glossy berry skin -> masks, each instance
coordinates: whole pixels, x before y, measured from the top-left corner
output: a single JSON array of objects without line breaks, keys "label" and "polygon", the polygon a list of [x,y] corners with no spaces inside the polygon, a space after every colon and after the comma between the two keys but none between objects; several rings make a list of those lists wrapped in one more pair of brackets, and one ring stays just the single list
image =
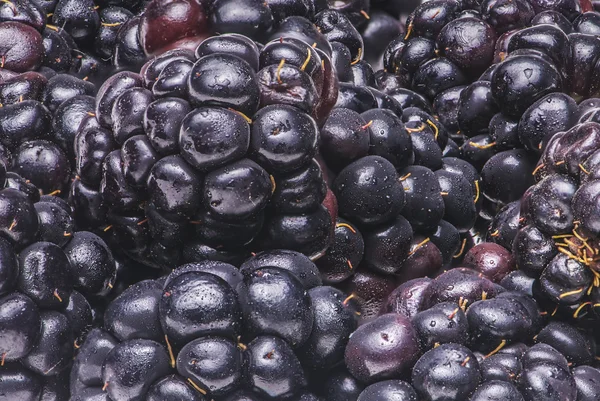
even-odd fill
[{"label": "glossy berry skin", "polygon": [[275,249],[257,253],[257,254],[249,258],[241,265],[239,269],[244,275],[266,267],[275,267],[288,271],[296,277],[302,283],[306,290],[323,285],[322,283],[318,268],[307,256],[295,251],[284,249]]},{"label": "glossy berry skin", "polygon": [[210,336],[199,338],[188,343],[182,348],[177,357],[177,370],[180,375],[190,380],[205,391],[209,391],[212,396],[219,396],[231,391],[240,385],[243,377],[242,373],[243,355],[237,344],[230,340],[222,337]]},{"label": "glossy berry skin", "polygon": [[66,307],[62,312],[67,318],[69,322],[69,326],[74,335],[77,340],[81,340],[83,336],[87,334],[92,327],[93,322],[92,307],[86,298],[80,293],[76,291],[73,291],[70,296]]},{"label": "glossy berry skin", "polygon": [[413,144],[404,124],[400,118],[391,111],[382,109],[373,109],[360,114],[363,118],[370,126],[368,131],[370,138],[370,144],[369,153],[383,157],[390,161],[398,170],[408,166],[411,162],[413,156],[412,152]]},{"label": "glossy berry skin", "polygon": [[73,346],[74,337],[69,321],[65,315],[55,311],[45,311],[40,314],[41,324],[40,334],[37,342],[33,348],[23,360],[24,365],[34,372],[44,376],[55,375],[67,368],[73,356],[74,349]]},{"label": "glossy berry skin", "polygon": [[151,386],[147,393],[146,400],[149,401],[176,401],[185,399],[191,401],[204,401],[205,397],[200,393],[190,387],[182,377],[178,375],[169,375],[159,380]]},{"label": "glossy berry skin", "polygon": [[402,314],[410,319],[422,310],[423,296],[424,291],[432,281],[430,278],[417,278],[403,283],[391,292],[381,307],[381,314],[390,313],[397,313]]},{"label": "glossy berry skin", "polygon": [[407,218],[415,230],[421,230],[428,231],[436,227],[444,215],[445,205],[438,180],[433,172],[427,168],[422,166],[411,166],[406,168],[399,173],[403,179],[401,180],[406,196],[406,204],[402,211],[403,216]]},{"label": "glossy berry skin", "polygon": [[[297,107],[304,108],[309,104],[305,101],[312,97],[313,87],[317,94],[322,94],[325,85],[326,71],[321,67],[321,62],[327,62],[327,56],[321,54],[302,40],[286,35],[282,38],[280,37],[269,42],[261,49],[259,59],[261,88],[265,100],[274,101],[278,103],[278,99],[284,103],[290,102]],[[279,72],[279,79],[277,79],[277,69],[282,59],[285,60]],[[291,68],[285,73],[286,66]],[[303,110],[310,113],[314,110]],[[308,60],[309,50],[311,55]],[[305,85],[300,84],[305,81]]]},{"label": "glossy berry skin", "polygon": [[327,207],[321,204],[314,210],[306,212],[302,214],[294,214],[272,215],[266,219],[260,243],[264,249],[288,249],[303,253],[311,258],[317,258],[323,254],[329,246],[333,233],[333,224],[331,214]]},{"label": "glossy berry skin", "polygon": [[[522,198],[521,207],[522,216],[529,222],[536,225],[539,229],[548,234],[555,235],[572,230],[574,218],[571,209],[571,204],[573,197],[577,190],[577,186],[574,180],[570,177],[562,175],[552,175],[543,179],[537,184],[526,191]],[[552,199],[551,203],[545,199]]]},{"label": "glossy berry skin", "polygon": [[[145,113],[144,120],[144,129],[154,148],[160,155],[164,156],[177,153],[179,150],[179,142],[180,130],[183,120],[192,109],[189,103],[183,99],[175,98],[164,98],[157,100],[150,104]],[[187,152],[183,150],[182,155]]]},{"label": "glossy berry skin", "polygon": [[339,217],[336,223],[333,242],[324,255],[316,261],[318,267],[324,282],[329,284],[341,282],[353,275],[360,262],[362,261],[364,252],[364,241],[362,235],[353,224]]},{"label": "glossy berry skin", "polygon": [[[518,126],[519,141],[523,144],[526,149],[539,152],[541,143],[548,140],[554,133],[566,131],[575,124],[576,114],[576,102],[569,96],[562,93],[552,93],[540,99],[531,105],[524,113],[521,117]],[[553,115],[553,119],[548,117]]]},{"label": "glossy berry skin", "polygon": [[55,244],[47,242],[37,242],[22,250],[19,256],[19,263],[20,269],[18,283],[19,290],[30,297],[41,306],[48,308],[58,308],[65,306],[73,287],[72,281],[69,272],[70,266],[69,261],[63,250]]},{"label": "glossy berry skin", "polygon": [[400,380],[387,380],[373,384],[364,389],[358,397],[357,401],[417,401],[418,397],[413,387],[407,382]]},{"label": "glossy berry skin", "polygon": [[416,334],[408,318],[398,314],[385,314],[372,321],[361,326],[354,332],[347,345],[345,355],[345,363],[351,373],[360,381],[364,383],[371,383],[385,379],[396,378],[408,371],[419,357],[420,353]]},{"label": "glossy berry skin", "polygon": [[413,12],[409,16],[407,20],[407,26],[413,25],[413,35],[420,36],[431,38],[435,38],[446,24],[455,18],[460,9],[459,3],[454,1],[451,2],[437,1],[430,4],[422,4],[415,8]]},{"label": "glossy berry skin", "polygon": [[94,97],[86,95],[79,95],[66,100],[57,108],[52,122],[53,136],[52,140],[58,144],[68,156],[70,160],[74,158],[74,147],[73,143],[82,122],[94,109],[95,101]]},{"label": "glossy berry skin", "polygon": [[461,298],[466,299],[471,303],[481,299],[483,291],[487,293],[487,297],[491,298],[504,291],[503,289],[484,277],[480,277],[480,273],[467,268],[454,268],[443,273],[436,277],[427,287],[424,291],[422,308],[429,308],[441,302],[452,302],[457,303]]},{"label": "glossy berry skin", "polygon": [[475,222],[477,215],[475,200],[476,195],[471,184],[467,180],[464,175],[460,175],[444,170],[439,170],[434,173],[436,175],[444,204],[444,220],[454,225],[459,232],[464,232],[471,228]]},{"label": "glossy berry skin", "polygon": [[274,104],[285,104],[296,107],[305,112],[314,114],[319,98],[319,92],[310,76],[299,67],[289,64],[285,64],[280,67],[278,63],[267,66],[259,71],[257,76],[260,83],[261,97],[260,101],[261,107]]},{"label": "glossy berry skin", "polygon": [[291,106],[283,105],[273,105],[262,108],[255,116],[253,123],[250,144],[250,156],[272,174],[279,174],[289,172],[306,165],[316,153],[318,142],[318,128],[315,121],[308,115]]},{"label": "glossy berry skin", "polygon": [[[208,171],[240,158],[247,152],[250,140],[250,130],[247,123],[240,114],[226,109],[214,107],[203,107],[195,110],[187,115],[182,122],[178,141],[182,157],[199,171]],[[227,129],[223,128],[227,123]]]},{"label": "glossy berry skin", "polygon": [[415,74],[413,80],[413,86],[414,90],[432,100],[440,93],[452,87],[465,84],[467,83],[467,79],[464,73],[460,70],[458,66],[447,58],[443,57],[439,57],[428,61],[421,65]]},{"label": "glossy berry skin", "polygon": [[41,322],[40,312],[35,304],[29,297],[18,292],[14,292],[1,298],[0,311],[0,351],[6,361],[16,361],[26,356],[33,348],[36,344],[40,334]]},{"label": "glossy berry skin", "polygon": [[469,349],[461,345],[448,343],[433,349],[424,354],[415,365],[412,372],[412,382],[417,392],[420,396],[430,400],[465,399],[470,392],[474,390],[480,379],[479,365],[475,356]]},{"label": "glossy berry skin", "polygon": [[160,301],[160,319],[164,332],[175,345],[180,346],[185,344],[191,340],[202,336],[217,335],[233,338],[237,336],[241,318],[241,313],[235,292],[223,279],[212,274],[199,272],[188,272],[172,280],[164,289]]},{"label": "glossy berry skin", "polygon": [[98,127],[79,130],[75,137],[74,146],[74,153],[76,154],[75,163],[75,170],[85,184],[97,186],[102,178],[102,163],[107,155],[116,148],[116,144],[110,130]]},{"label": "glossy berry skin", "polygon": [[507,49],[509,53],[521,49],[529,49],[538,50],[548,55],[554,62],[560,71],[564,68],[570,49],[567,35],[558,27],[550,25],[537,25],[519,31],[512,35],[509,41]]},{"label": "glossy berry skin", "polygon": [[306,369],[316,372],[325,372],[343,360],[345,347],[351,333],[356,330],[358,317],[352,304],[344,303],[346,296],[342,291],[329,286],[320,286],[308,291],[314,313],[313,329],[309,338],[298,351],[301,361]]},{"label": "glossy berry skin", "polygon": [[347,166],[336,178],[332,188],[338,200],[339,210],[340,215],[358,224],[373,225],[388,221],[401,210],[405,202],[405,195],[394,167],[390,162],[379,156],[366,156]]},{"label": "glossy berry skin", "polygon": [[518,231],[515,237],[513,247],[513,251],[515,258],[515,262],[518,269],[523,271],[533,277],[538,277],[558,252],[550,235],[545,234],[533,225],[527,225]]},{"label": "glossy berry skin", "polygon": [[23,100],[25,101],[12,104],[4,105],[0,113],[0,131],[2,135],[0,143],[11,150],[17,147],[27,140],[35,139],[44,137],[50,133],[51,128],[52,116],[49,110],[40,102],[33,100]]},{"label": "glossy berry skin", "polygon": [[[6,175],[5,185],[5,189],[13,189],[19,191],[21,194],[26,196],[30,201],[35,202],[40,201],[40,193],[38,188],[28,180],[27,180],[18,174],[13,172],[7,172]],[[39,228],[39,222],[38,224],[38,230]]]},{"label": "glossy berry skin", "polygon": [[134,210],[141,201],[144,194],[135,190],[135,188],[127,184],[124,173],[121,155],[121,150],[114,150],[107,155],[102,164],[102,179],[100,183],[100,191],[107,206],[111,209],[121,211],[121,212]]},{"label": "glossy berry skin", "polygon": [[373,94],[366,88],[349,83],[339,83],[339,90],[336,103],[335,104],[335,108],[347,108],[355,111],[361,113],[377,107],[377,102]]},{"label": "glossy berry skin", "polygon": [[487,0],[481,3],[481,10],[483,19],[496,29],[498,36],[502,33],[527,26],[531,20],[536,15],[530,2],[521,0],[514,2],[503,0],[501,1]]},{"label": "glossy berry skin", "polygon": [[61,104],[65,101],[76,96],[81,95],[94,96],[96,91],[95,85],[90,82],[82,80],[67,74],[57,74],[57,75],[49,79],[42,95],[42,101],[49,110],[54,113]]},{"label": "glossy berry skin", "polygon": [[153,167],[148,178],[148,190],[150,194],[150,199],[161,213],[183,216],[190,216],[196,211],[201,199],[201,194],[202,182],[196,171],[179,156],[168,156],[158,161]]},{"label": "glossy berry skin", "polygon": [[[23,72],[35,70],[41,65],[44,53],[43,40],[39,32],[32,27],[20,22],[7,21],[0,24],[0,41],[3,45],[0,45],[0,53],[4,58],[3,69],[7,69],[15,72]],[[28,46],[20,46],[25,43]]]},{"label": "glossy berry skin", "polygon": [[97,91],[95,113],[98,121],[103,127],[110,128],[113,122],[111,116],[113,106],[118,96],[130,88],[143,86],[143,81],[141,75],[126,71],[121,71],[108,79]]},{"label": "glossy berry skin", "polygon": [[52,16],[52,20],[53,24],[63,27],[73,38],[77,42],[83,44],[87,41],[91,40],[99,26],[100,20],[94,5],[93,1],[89,0],[80,1],[68,0],[59,0]]},{"label": "glossy berry skin", "polygon": [[421,235],[417,235],[413,237],[410,246],[410,250],[406,259],[403,263],[399,272],[398,277],[399,283],[416,278],[435,275],[443,266],[443,260],[441,252],[434,243],[431,242],[429,237],[425,237]]},{"label": "glossy berry skin", "polygon": [[60,147],[52,142],[43,140],[35,140],[23,143],[16,151],[13,162],[13,167],[14,171],[29,180],[35,185],[44,193],[51,193],[56,190],[62,190],[70,174],[70,164],[66,155]]},{"label": "glossy berry skin", "polygon": [[36,401],[40,399],[42,392],[43,382],[40,377],[19,364],[9,364],[7,363],[3,371],[3,379],[0,383],[0,391],[6,399],[18,399],[24,401]]},{"label": "glossy berry skin", "polygon": [[221,54],[211,54],[203,57],[196,62],[190,73],[188,83],[188,91],[191,102],[197,106],[214,106],[229,107],[248,115],[253,115],[258,108],[259,88],[255,73],[248,63],[233,55]]},{"label": "glossy berry skin", "polygon": [[152,167],[159,158],[150,141],[147,136],[142,134],[133,136],[126,140],[121,147],[121,158],[123,165],[123,172],[124,178],[128,185],[138,188],[145,186]]},{"label": "glossy berry skin", "polygon": [[[533,182],[533,176],[531,173],[534,168],[534,160],[526,151],[519,149],[501,152],[492,156],[484,166],[481,172],[482,183],[481,184],[482,190],[486,197],[492,200],[508,203],[518,199]],[[515,180],[514,177],[519,177],[519,180]]]},{"label": "glossy berry skin", "polygon": [[591,365],[594,355],[593,347],[591,338],[584,333],[580,332],[576,327],[564,322],[554,321],[549,323],[538,333],[537,342],[548,344],[565,356],[568,362],[575,366],[584,365]]},{"label": "glossy berry skin", "polygon": [[226,53],[233,54],[246,61],[255,71],[259,70],[258,58],[259,56],[259,50],[255,42],[246,36],[232,33],[233,34],[223,34],[205,39],[200,44],[195,51],[195,55],[198,59],[208,54],[221,53]]},{"label": "glossy berry skin", "polygon": [[246,374],[251,385],[257,390],[259,394],[272,398],[285,397],[298,393],[307,384],[302,367],[289,344],[280,338],[273,336],[259,336],[247,345],[247,361]]},{"label": "glossy berry skin", "polygon": [[144,280],[129,287],[124,291],[108,305],[104,315],[104,323],[106,330],[120,341],[125,341],[138,338],[159,341],[163,341],[164,339],[158,313],[159,309],[160,298],[162,294],[162,289],[157,282],[150,280]]},{"label": "glossy berry skin", "polygon": [[342,13],[331,9],[323,11],[315,16],[315,23],[319,29],[330,42],[338,42],[344,44],[350,51],[352,60],[360,59],[360,56],[364,47],[363,39],[355,27],[351,24],[349,19]]},{"label": "glossy berry skin", "polygon": [[84,386],[102,386],[102,370],[105,359],[108,354],[118,343],[116,339],[105,331],[98,328],[94,328],[87,334],[86,341],[81,345],[74,362],[71,371],[70,384],[73,394],[77,393],[77,387]]},{"label": "glossy berry skin", "polygon": [[133,70],[138,71],[142,66],[146,60],[147,57],[141,44],[139,38],[138,33],[140,29],[141,20],[141,16],[135,16],[125,23],[117,33],[116,44],[112,61],[112,65],[119,70]]},{"label": "glossy berry skin", "polygon": [[140,22],[138,35],[140,43],[146,54],[160,53],[162,49],[166,48],[180,40],[204,34],[207,23],[207,17],[201,5],[193,1],[185,0],[177,0],[175,1],[151,2],[146,6]]},{"label": "glossy berry skin", "polygon": [[243,159],[209,172],[204,179],[203,190],[203,203],[205,208],[223,220],[232,221],[254,217],[265,207],[272,193],[273,185],[269,175],[263,168],[256,163],[248,159]]},{"label": "glossy berry skin", "polygon": [[401,216],[397,216],[394,220],[377,226],[368,230],[363,230],[363,237],[365,246],[364,261],[366,266],[375,271],[387,274],[392,274],[397,273],[402,267],[402,263],[408,258],[413,237],[413,230],[408,220]]},{"label": "glossy berry skin", "polygon": [[560,91],[562,87],[562,80],[558,71],[553,65],[538,57],[525,55],[511,57],[503,62],[493,74],[491,82],[492,86],[492,95],[505,114],[518,117],[538,99],[550,93]]},{"label": "glossy berry skin", "polygon": [[270,205],[280,213],[288,214],[308,212],[319,207],[326,197],[327,190],[327,186],[323,178],[323,174],[318,162],[314,158],[307,166],[285,175],[278,176],[275,182],[275,188],[271,200]]},{"label": "glossy berry skin", "polygon": [[23,100],[40,100],[45,87],[48,83],[48,79],[39,73],[33,72],[24,72],[13,77],[4,79],[0,85],[0,100],[5,105],[19,102],[21,95]]},{"label": "glossy berry skin", "polygon": [[578,399],[582,401],[590,401],[594,399],[600,386],[600,371],[597,369],[590,366],[578,366],[572,370],[576,386]]},{"label": "glossy berry skin", "polygon": [[522,371],[521,355],[516,355],[509,353],[505,353],[501,351],[486,358],[480,363],[481,373],[483,381],[501,380],[515,384],[517,376]]},{"label": "glossy berry skin", "polygon": [[169,64],[163,69],[153,87],[152,93],[157,97],[180,97],[185,98],[187,95],[187,81],[194,62],[187,60],[175,60]]},{"label": "glossy berry skin", "polygon": [[352,400],[356,400],[365,386],[350,374],[344,366],[342,366],[332,371],[323,383],[322,395],[328,400],[335,401]]},{"label": "glossy berry skin", "polygon": [[457,116],[458,126],[463,134],[469,137],[487,133],[490,122],[492,118],[499,110],[497,105],[492,95],[490,82],[484,81],[476,81],[464,89],[461,93],[459,100]]},{"label": "glossy berry skin", "polygon": [[362,116],[353,110],[345,108],[335,108],[330,114],[320,131],[320,147],[322,155],[329,167],[336,171],[340,170],[347,165],[361,157],[365,156],[369,153],[370,135],[370,127],[364,128],[367,123]]},{"label": "glossy berry skin", "polygon": [[474,269],[481,272],[492,281],[498,283],[511,271],[515,269],[515,263],[512,254],[506,249],[499,245],[492,243],[483,243],[475,246],[468,251],[463,260],[463,265]]},{"label": "glossy berry skin", "polygon": [[[102,57],[106,58],[111,56],[115,46],[118,31],[121,25],[127,22],[133,15],[130,10],[123,7],[106,7],[99,12],[99,16],[101,23],[96,33],[94,42],[96,51]],[[111,24],[120,24],[112,27]]]},{"label": "glossy berry skin", "polygon": [[[263,34],[274,24],[272,13],[267,3],[254,0],[246,0],[236,3],[231,0],[218,0],[213,6],[215,11],[211,16],[211,26],[217,32],[225,32],[241,34],[251,37]],[[239,12],[243,9],[243,13]]]},{"label": "glossy berry skin", "polygon": [[494,50],[493,45],[496,40],[496,34],[493,28],[485,22],[476,18],[470,17],[456,19],[449,23],[441,30],[437,40],[437,47],[443,50],[443,54],[460,68],[474,75],[480,74],[487,68],[492,61]]},{"label": "glossy berry skin", "polygon": [[[184,222],[177,224],[177,229],[172,233],[167,234],[170,241],[180,244],[182,239],[177,233],[185,233],[190,231],[190,228],[195,227],[196,235],[202,240],[209,244],[224,250],[233,250],[238,247],[250,244],[259,235],[264,223],[264,212],[260,212],[255,216],[246,219],[234,221],[228,221],[224,220],[212,212],[203,211],[194,216],[194,222],[203,222],[199,224],[188,225]],[[161,237],[156,237],[153,233],[153,237],[158,239]],[[161,243],[166,241],[160,239]]]},{"label": "glossy berry skin", "polygon": [[164,281],[163,287],[168,285],[176,278],[188,272],[200,272],[209,273],[217,276],[226,281],[231,288],[235,289],[242,280],[242,275],[238,268],[226,262],[209,260],[205,261],[202,261],[184,264],[176,268],[168,275]]},{"label": "glossy berry skin", "polygon": [[177,48],[175,49],[169,50],[148,60],[140,70],[140,74],[142,77],[144,85],[147,89],[152,90],[154,84],[161,73],[172,61],[183,60],[194,62],[195,60],[194,52],[185,48]]},{"label": "glossy berry skin", "polygon": [[417,333],[421,349],[425,351],[434,348],[435,344],[455,343],[465,345],[468,339],[468,333],[469,329],[467,319],[464,312],[453,303],[446,302],[435,305],[431,308],[418,313],[412,317],[411,321]]},{"label": "glossy berry skin", "polygon": [[503,340],[508,341],[519,341],[524,340],[531,328],[531,320],[526,309],[518,302],[513,299],[507,298],[496,298],[494,299],[484,300],[473,303],[467,312],[467,316],[471,330],[471,346],[475,349],[484,352],[489,352],[498,346]]},{"label": "glossy berry skin", "polygon": [[144,133],[144,117],[145,111],[148,106],[154,99],[151,92],[144,88],[138,88],[136,87],[127,89],[116,98],[111,111],[112,129],[115,140],[120,145],[132,136]]},{"label": "glossy berry skin", "polygon": [[298,347],[308,339],[312,330],[314,314],[309,297],[300,281],[290,273],[282,269],[271,267],[265,267],[254,271],[245,277],[243,284],[239,286],[237,290],[244,319],[244,333],[251,338],[263,334],[270,334],[277,335],[284,339],[294,347]]},{"label": "glossy berry skin", "polygon": [[102,295],[109,292],[114,282],[117,268],[112,253],[106,243],[99,237],[91,232],[83,231],[79,231],[74,233],[68,244],[63,248],[65,253],[69,260],[70,268],[74,278],[74,288],[87,295]]},{"label": "glossy berry skin", "polygon": [[[112,399],[133,400],[144,397],[152,383],[159,378],[168,374],[170,370],[169,357],[165,348],[160,344],[150,340],[134,339],[116,345],[107,355],[102,370],[102,380],[104,384],[108,383],[107,392]],[[137,372],[136,377],[130,377],[130,372]]]},{"label": "glossy berry skin", "polygon": [[487,401],[495,399],[500,399],[508,401],[524,401],[524,398],[515,386],[508,382],[496,380],[487,381],[480,385],[470,396],[469,401]]},{"label": "glossy berry skin", "polygon": [[544,344],[537,344],[528,349],[523,356],[522,361],[524,369],[519,378],[518,387],[523,396],[526,400],[535,399],[570,399],[574,400],[577,398],[575,381],[568,368],[567,362],[564,357],[553,348]]}]

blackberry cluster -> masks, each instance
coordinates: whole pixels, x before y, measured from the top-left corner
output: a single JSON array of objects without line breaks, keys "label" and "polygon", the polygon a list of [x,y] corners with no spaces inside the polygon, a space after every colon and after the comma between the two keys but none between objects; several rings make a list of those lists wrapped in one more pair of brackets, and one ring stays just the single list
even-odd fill
[{"label": "blackberry cluster", "polygon": [[8,77],[22,72],[35,71],[49,78],[57,74],[67,73],[79,78],[99,82],[108,77],[115,68],[131,68],[145,61],[146,55],[137,40],[131,41],[131,31],[136,37],[141,18],[133,16],[142,10],[146,2],[139,0],[116,1],[68,0],[6,0],[0,6],[0,36],[2,44],[0,48],[2,76]]},{"label": "blackberry cluster", "polygon": [[291,251],[267,251],[248,259],[239,269],[224,262],[207,261],[182,265],[160,279],[142,281],[130,287],[109,304],[104,315],[104,327],[92,330],[79,350],[70,376],[72,400],[108,399],[115,401],[138,400],[219,400],[230,401],[275,399],[318,400],[308,384],[342,361],[349,335],[356,329],[358,313],[351,299],[333,287],[322,286],[318,270],[307,256]]},{"label": "blackberry cluster", "polygon": [[427,1],[369,0],[0,0],[0,401],[268,401],[597,400],[600,387],[597,350],[600,297],[600,227],[596,185],[600,146],[599,62],[600,7],[587,0],[433,0]]},{"label": "blackberry cluster", "polygon": [[[35,192],[26,193],[12,187],[8,182],[15,178],[1,178],[6,185],[0,192],[0,394],[5,399],[28,401],[41,400],[68,400],[70,391],[68,384],[69,372],[75,352],[92,326],[96,313],[91,304],[106,297],[110,293],[116,278],[116,263],[109,248],[101,238],[90,232],[75,230],[71,208],[64,200],[56,196],[44,195],[40,197],[37,189],[30,184],[25,184]],[[38,202],[30,199],[31,194],[37,194]]]},{"label": "blackberry cluster", "polygon": [[78,225],[105,230],[116,246],[132,257],[149,265],[171,268],[176,264],[213,258],[240,263],[252,251],[268,248],[286,248],[317,256],[327,247],[332,231],[332,218],[326,202],[326,187],[319,164],[315,159],[319,140],[317,121],[320,115],[327,115],[336,95],[335,76],[325,53],[293,37],[273,40],[260,49],[248,38],[235,33],[207,39],[193,52],[176,48],[150,60],[138,74],[126,71],[115,74],[102,85],[96,98],[95,113],[82,123],[75,139],[76,176],[71,186],[70,200],[74,204]]},{"label": "blackberry cluster", "polygon": [[527,401],[539,399],[558,400],[594,400],[600,387],[600,370],[594,367],[595,345],[593,338],[568,323],[548,320],[549,316],[542,313],[534,299],[523,292],[509,291],[469,268],[455,268],[433,279],[415,279],[400,286],[389,299],[377,318],[361,326],[351,336],[346,348],[345,361],[348,370],[357,381],[345,398],[332,398],[364,401],[421,400],[468,400],[475,401],[504,400]]},{"label": "blackberry cluster", "polygon": [[600,125],[590,120],[586,112],[579,120],[583,121],[567,131],[556,134],[548,142],[536,170],[537,183],[528,189],[520,202],[519,227],[513,239],[513,250],[518,268],[533,280],[532,290],[545,307],[547,313],[573,319],[597,319],[600,296],[600,272],[597,267],[597,229],[594,215],[596,208],[595,175],[595,132],[599,132]]}]

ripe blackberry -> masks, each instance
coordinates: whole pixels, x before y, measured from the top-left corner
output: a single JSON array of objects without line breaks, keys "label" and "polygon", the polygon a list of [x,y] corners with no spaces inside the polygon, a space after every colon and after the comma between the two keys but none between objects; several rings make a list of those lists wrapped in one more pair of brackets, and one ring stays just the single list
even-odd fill
[{"label": "ripe blackberry", "polygon": [[94,312],[93,307],[110,292],[116,279],[116,263],[109,248],[101,238],[90,232],[76,230],[70,206],[61,198],[47,195],[40,197],[34,186],[38,199],[34,202],[18,189],[6,188],[0,191],[2,201],[2,218],[6,225],[0,234],[1,274],[3,281],[0,291],[0,341],[2,392],[5,397],[32,400],[38,399],[42,396],[62,400],[69,398],[69,388],[64,385],[65,375],[69,374],[71,359],[93,324]]},{"label": "ripe blackberry", "polygon": [[[266,248],[291,248],[317,258],[328,246],[333,233],[331,212],[323,205],[327,190],[319,165],[315,160],[319,134],[315,119],[329,107],[321,101],[331,89],[325,86],[321,61],[329,58],[305,43],[293,38],[271,41],[259,52],[254,41],[240,35],[231,34],[211,38],[200,44],[194,56],[182,50],[174,50],[152,59],[142,68],[141,75],[123,71],[109,79],[100,89],[96,101],[96,123],[82,125],[75,140],[77,177],[71,187],[71,199],[77,214],[83,205],[96,204],[94,213],[80,212],[77,224],[107,231],[116,244],[130,232],[136,242],[116,245],[133,258],[151,266],[172,267],[175,262],[200,260],[182,252],[193,241],[235,252],[243,258],[251,252]],[[288,92],[302,89],[305,81],[318,91],[299,104]],[[225,82],[217,88],[212,85],[212,78]],[[169,84],[178,89],[163,90],[170,73]],[[228,53],[232,45],[242,58]],[[272,77],[264,76],[263,71],[270,68]],[[294,239],[299,232],[304,232],[304,239]],[[181,64],[189,67],[175,71]],[[169,247],[169,255],[161,255]]]},{"label": "ripe blackberry", "polygon": [[[71,397],[83,397],[89,393],[106,394],[113,400],[158,397],[162,394],[181,394],[200,400],[210,397],[220,400],[267,398],[316,399],[310,392],[313,376],[324,373],[340,362],[350,333],[356,329],[357,312],[351,300],[335,288],[318,285],[307,291],[300,280],[303,272],[288,270],[283,266],[293,267],[295,262],[309,266],[312,262],[300,253],[278,251],[248,260],[242,277],[237,268],[226,263],[205,261],[181,266],[159,279],[142,281],[128,288],[106,307],[103,327],[92,330],[80,348],[71,373]],[[146,372],[133,381],[122,379],[136,372]],[[283,267],[270,267],[278,262]]]}]

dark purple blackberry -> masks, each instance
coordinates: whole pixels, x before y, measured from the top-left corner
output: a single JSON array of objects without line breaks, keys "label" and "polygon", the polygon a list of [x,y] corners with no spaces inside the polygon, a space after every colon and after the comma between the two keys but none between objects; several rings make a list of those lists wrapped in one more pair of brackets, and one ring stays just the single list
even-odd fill
[{"label": "dark purple blackberry", "polygon": [[[38,189],[31,185],[38,195],[35,203],[16,188],[8,188],[0,191],[4,196],[4,217],[11,221],[2,235],[0,251],[2,284],[0,306],[0,355],[0,373],[7,386],[1,391],[9,398],[35,397],[37,393],[60,400],[68,398],[69,387],[64,384],[65,375],[69,374],[73,355],[92,326],[94,317],[92,307],[101,305],[101,299],[111,291],[116,278],[116,264],[111,252],[103,240],[91,232],[79,231],[75,227],[70,206],[58,194],[39,196]],[[13,372],[10,367],[17,364],[22,367]],[[28,382],[29,391],[19,387]]]},{"label": "dark purple blackberry", "polygon": [[[312,375],[318,371],[322,374],[342,361],[349,336],[356,329],[358,312],[353,302],[341,291],[331,287],[315,286],[307,293],[296,275],[304,272],[285,270],[296,268],[295,262],[311,263],[304,255],[284,250],[270,254],[266,252],[247,261],[248,268],[242,271],[226,263],[209,261],[181,266],[161,278],[142,281],[126,289],[105,308],[103,326],[92,330],[78,349],[70,376],[71,397],[85,397],[89,394],[103,392],[113,399],[172,397],[180,394],[200,401],[212,396],[220,400],[240,400],[253,394],[258,397],[305,399],[313,381],[322,381]],[[126,376],[142,371],[147,372],[133,380],[125,380]],[[282,267],[261,267],[263,263]]]},{"label": "dark purple blackberry", "polygon": [[[211,38],[200,44],[194,56],[183,50],[173,50],[151,60],[142,68],[141,75],[129,72],[118,73],[104,83],[96,99],[95,118],[102,128],[93,123],[82,124],[75,138],[76,173],[83,182],[73,181],[71,196],[78,224],[106,231],[126,254],[150,266],[168,267],[186,260],[193,253],[183,251],[184,239],[198,241],[203,245],[237,253],[242,258],[263,248],[292,248],[313,257],[321,255],[329,245],[333,234],[333,218],[326,206],[326,186],[320,166],[314,159],[319,141],[318,127],[313,117],[327,105],[319,105],[319,97],[327,90],[320,62],[328,57],[295,38],[270,43],[260,51],[251,39],[238,35],[230,36]],[[284,66],[295,69],[316,89],[314,102],[306,109],[302,103],[289,102],[284,88],[267,87],[255,70],[259,61],[259,68],[272,68],[275,85],[296,85],[294,76],[284,73]],[[228,82],[226,91],[213,86],[210,79]],[[258,93],[269,96],[269,103],[257,103]],[[80,209],[91,203],[97,205],[93,214]],[[134,243],[122,241],[135,232]],[[282,89],[281,95],[267,94]],[[301,238],[296,235],[301,232],[310,233]],[[158,256],[169,248],[169,255]],[[237,83],[230,81],[236,75]]]}]

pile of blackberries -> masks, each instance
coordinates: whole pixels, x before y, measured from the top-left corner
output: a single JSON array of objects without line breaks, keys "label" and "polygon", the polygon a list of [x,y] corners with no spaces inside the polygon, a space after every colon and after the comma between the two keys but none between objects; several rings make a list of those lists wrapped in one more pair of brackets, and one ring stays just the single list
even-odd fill
[{"label": "pile of blackberries", "polygon": [[0,5],[0,401],[482,401],[597,400],[599,395],[600,235],[600,7],[588,0],[433,0],[427,1],[367,0],[1,0]]}]

